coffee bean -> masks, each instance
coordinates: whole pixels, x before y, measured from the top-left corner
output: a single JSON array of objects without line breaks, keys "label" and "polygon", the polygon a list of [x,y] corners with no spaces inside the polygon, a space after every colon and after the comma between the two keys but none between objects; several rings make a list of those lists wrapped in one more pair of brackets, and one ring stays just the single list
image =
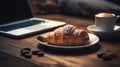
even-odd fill
[{"label": "coffee bean", "polygon": [[28,54],[31,52],[28,50],[21,50],[21,56],[25,56],[23,55]]},{"label": "coffee bean", "polygon": [[106,50],[106,55],[111,57],[112,58],[117,58],[117,55],[110,50]]},{"label": "coffee bean", "polygon": [[111,61],[113,59],[111,57],[106,55],[102,55],[102,59],[106,61]]},{"label": "coffee bean", "polygon": [[31,49],[29,48],[24,48],[21,50],[26,50],[31,51]]},{"label": "coffee bean", "polygon": [[28,53],[27,53],[23,55],[25,56],[24,57],[29,59],[32,58],[32,54]]},{"label": "coffee bean", "polygon": [[106,54],[103,52],[99,52],[98,54],[97,52],[97,57],[100,58],[102,58],[103,54],[104,55]]},{"label": "coffee bean", "polygon": [[36,54],[40,51],[38,50],[33,50],[32,53],[34,55],[38,55]]},{"label": "coffee bean", "polygon": [[21,56],[25,56],[24,57],[29,59],[32,58],[32,53],[34,55],[38,55],[36,56],[40,57],[44,56],[44,52],[43,52],[40,50],[33,50],[31,55],[31,49],[29,48],[23,48],[21,51]]},{"label": "coffee bean", "polygon": [[117,58],[117,55],[114,53],[113,53],[109,55],[111,58]]},{"label": "coffee bean", "polygon": [[37,53],[38,58],[39,57],[43,57],[44,56],[44,52],[40,51],[38,52]]}]

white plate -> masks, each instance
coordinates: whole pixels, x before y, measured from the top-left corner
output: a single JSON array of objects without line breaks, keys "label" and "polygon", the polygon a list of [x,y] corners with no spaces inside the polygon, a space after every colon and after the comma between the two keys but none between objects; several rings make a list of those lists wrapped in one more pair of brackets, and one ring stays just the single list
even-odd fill
[{"label": "white plate", "polygon": [[90,44],[86,45],[78,46],[58,46],[49,44],[45,42],[43,42],[39,40],[38,39],[40,38],[37,39],[38,43],[41,43],[39,44],[47,47],[55,48],[64,49],[77,49],[89,47],[94,45],[98,43],[99,42],[99,38],[95,35],[90,33],[88,34],[90,39]]},{"label": "white plate", "polygon": [[[86,28],[89,30],[95,32],[104,32],[106,31],[102,31],[97,27],[95,26],[97,25],[91,25]],[[120,27],[116,25],[115,24],[114,31],[112,31],[110,32],[120,31]]]}]

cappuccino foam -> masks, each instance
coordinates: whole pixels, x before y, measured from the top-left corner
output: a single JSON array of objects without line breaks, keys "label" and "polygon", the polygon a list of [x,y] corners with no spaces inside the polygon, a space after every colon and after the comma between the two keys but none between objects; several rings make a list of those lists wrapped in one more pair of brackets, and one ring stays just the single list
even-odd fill
[{"label": "cappuccino foam", "polygon": [[99,13],[95,15],[98,17],[111,17],[115,16],[111,13]]}]

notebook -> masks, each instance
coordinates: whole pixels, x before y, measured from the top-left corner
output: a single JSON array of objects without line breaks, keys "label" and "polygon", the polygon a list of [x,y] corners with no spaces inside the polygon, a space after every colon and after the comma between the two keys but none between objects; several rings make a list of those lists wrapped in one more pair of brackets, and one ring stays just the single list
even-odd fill
[{"label": "notebook", "polygon": [[11,36],[16,37],[21,37],[29,35],[34,33],[39,32],[50,29],[60,26],[64,25],[67,23],[58,21],[51,20],[40,18],[33,17],[33,15],[30,7],[29,4],[28,0],[1,0],[0,3],[0,33]]}]

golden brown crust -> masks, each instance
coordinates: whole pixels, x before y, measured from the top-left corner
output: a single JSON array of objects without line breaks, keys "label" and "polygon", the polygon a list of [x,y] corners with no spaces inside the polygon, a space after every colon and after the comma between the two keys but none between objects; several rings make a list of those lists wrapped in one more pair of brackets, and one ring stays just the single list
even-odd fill
[{"label": "golden brown crust", "polygon": [[45,36],[39,36],[39,40],[44,42],[48,42],[50,44],[62,46],[71,46],[84,45],[89,44],[89,38],[88,34],[85,30],[77,28],[76,26],[72,25],[67,25],[63,27],[61,27],[57,29],[52,32],[49,33]]}]

